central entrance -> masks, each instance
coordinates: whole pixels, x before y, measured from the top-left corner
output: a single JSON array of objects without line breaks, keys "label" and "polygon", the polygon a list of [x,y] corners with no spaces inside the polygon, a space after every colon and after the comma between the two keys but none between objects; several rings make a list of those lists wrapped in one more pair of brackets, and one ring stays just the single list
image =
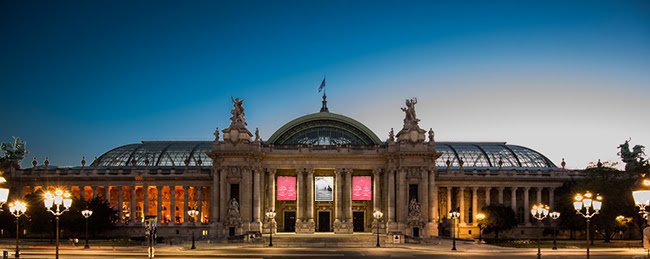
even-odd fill
[{"label": "central entrance", "polygon": [[330,232],[330,212],[328,211],[319,211],[318,214],[318,232]]},{"label": "central entrance", "polygon": [[294,211],[285,211],[284,216],[284,232],[295,232],[296,216],[296,212]]},{"label": "central entrance", "polygon": [[355,211],[354,213],[353,211],[353,231],[356,232],[364,232],[364,212],[360,211],[362,212]]}]

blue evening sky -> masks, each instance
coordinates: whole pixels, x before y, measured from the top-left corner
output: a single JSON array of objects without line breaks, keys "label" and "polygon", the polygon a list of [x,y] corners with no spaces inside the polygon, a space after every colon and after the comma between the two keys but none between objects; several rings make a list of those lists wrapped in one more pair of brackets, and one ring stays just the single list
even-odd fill
[{"label": "blue evening sky", "polygon": [[0,141],[12,141],[12,135],[26,140],[29,152],[22,166],[30,166],[33,156],[41,163],[47,155],[52,165],[76,166],[84,155],[88,161],[117,146],[148,140],[212,140],[215,127],[228,127],[232,96],[245,99],[246,117],[251,131],[258,127],[263,140],[292,118],[319,111],[321,97],[316,90],[325,74],[330,111],[350,116],[369,126],[382,140],[387,138],[389,129],[402,127],[404,98],[418,97],[417,112],[422,128],[433,128],[439,141],[503,141],[536,149],[558,165],[564,157],[570,168],[581,168],[598,159],[616,160],[617,145],[630,137],[633,144],[650,144],[650,1],[32,1],[8,0],[0,2],[0,96],[3,108]]}]

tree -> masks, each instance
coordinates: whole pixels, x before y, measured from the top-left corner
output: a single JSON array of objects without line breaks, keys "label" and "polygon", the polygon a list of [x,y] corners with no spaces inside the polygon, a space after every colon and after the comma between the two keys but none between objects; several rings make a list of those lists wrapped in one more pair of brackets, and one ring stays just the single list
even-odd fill
[{"label": "tree", "polygon": [[515,211],[511,208],[506,206],[502,204],[492,204],[483,208],[482,210],[486,216],[483,222],[485,227],[483,232],[487,234],[494,232],[497,239],[500,232],[507,231],[513,228],[518,224]]},{"label": "tree", "polygon": [[43,190],[39,190],[33,193],[32,193],[25,196],[25,201],[27,205],[27,210],[25,214],[26,218],[29,223],[26,226],[27,233],[40,234],[42,239],[45,233],[51,234],[54,232],[53,217],[52,213],[48,212],[45,207],[43,201]]},{"label": "tree", "polygon": [[93,211],[92,216],[89,217],[89,231],[94,237],[97,233],[101,233],[114,228],[114,224],[118,218],[117,211],[110,207],[110,204],[105,199],[99,198],[93,198],[90,202],[74,198],[69,212],[67,212],[61,216],[61,228],[70,233],[79,236],[85,236],[85,219],[81,212],[82,210],[89,209]]},{"label": "tree", "polygon": [[616,219],[617,216],[622,215],[626,217],[634,217],[636,214],[634,203],[630,189],[638,177],[633,173],[619,170],[614,167],[618,164],[608,161],[604,163],[599,162],[597,163],[592,163],[584,170],[585,178],[570,182],[565,185],[566,188],[561,192],[560,198],[562,202],[558,207],[562,213],[561,222],[562,226],[574,230],[582,230],[586,228],[586,220],[581,216],[576,214],[572,206],[573,196],[579,193],[592,192],[594,195],[599,194],[603,197],[603,203],[601,211],[591,219],[592,227],[595,232],[604,238],[605,242],[609,242],[620,227]]}]

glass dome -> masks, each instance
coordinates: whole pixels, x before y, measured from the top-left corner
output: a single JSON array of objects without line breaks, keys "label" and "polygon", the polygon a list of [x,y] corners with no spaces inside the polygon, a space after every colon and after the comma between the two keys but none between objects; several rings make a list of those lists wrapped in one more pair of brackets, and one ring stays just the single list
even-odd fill
[{"label": "glass dome", "polygon": [[189,167],[198,167],[200,162],[202,167],[211,167],[212,159],[205,153],[212,150],[212,142],[208,141],[142,141],[142,143],[121,146],[107,152],[94,161],[92,166],[105,167],[118,167],[133,166],[133,161],[135,161],[135,166],[145,166],[158,167],[185,167],[186,159]]}]

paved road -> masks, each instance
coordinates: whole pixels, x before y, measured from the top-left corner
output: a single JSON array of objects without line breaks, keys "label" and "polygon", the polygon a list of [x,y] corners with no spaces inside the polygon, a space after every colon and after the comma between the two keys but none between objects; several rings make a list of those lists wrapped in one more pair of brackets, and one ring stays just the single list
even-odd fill
[{"label": "paved road", "polygon": [[[229,247],[206,250],[199,250],[159,249],[155,258],[269,258],[395,258],[497,258],[502,259],[529,258],[536,258],[537,251],[533,249],[499,250],[484,250],[448,251],[432,250],[416,248],[261,248],[239,247]],[[61,250],[60,258],[75,258],[96,259],[119,258],[124,259],[147,258],[145,248],[134,248],[132,249],[120,249],[115,251],[108,249],[93,249],[87,250],[79,249]],[[590,257],[595,259],[618,258],[623,258],[637,259],[644,258],[645,252],[639,249],[629,250],[609,250],[593,250]],[[586,251],[576,250],[562,250],[556,251],[542,250],[542,258],[586,258]],[[25,249],[22,254],[21,258],[54,258],[54,251],[50,249]]]}]

